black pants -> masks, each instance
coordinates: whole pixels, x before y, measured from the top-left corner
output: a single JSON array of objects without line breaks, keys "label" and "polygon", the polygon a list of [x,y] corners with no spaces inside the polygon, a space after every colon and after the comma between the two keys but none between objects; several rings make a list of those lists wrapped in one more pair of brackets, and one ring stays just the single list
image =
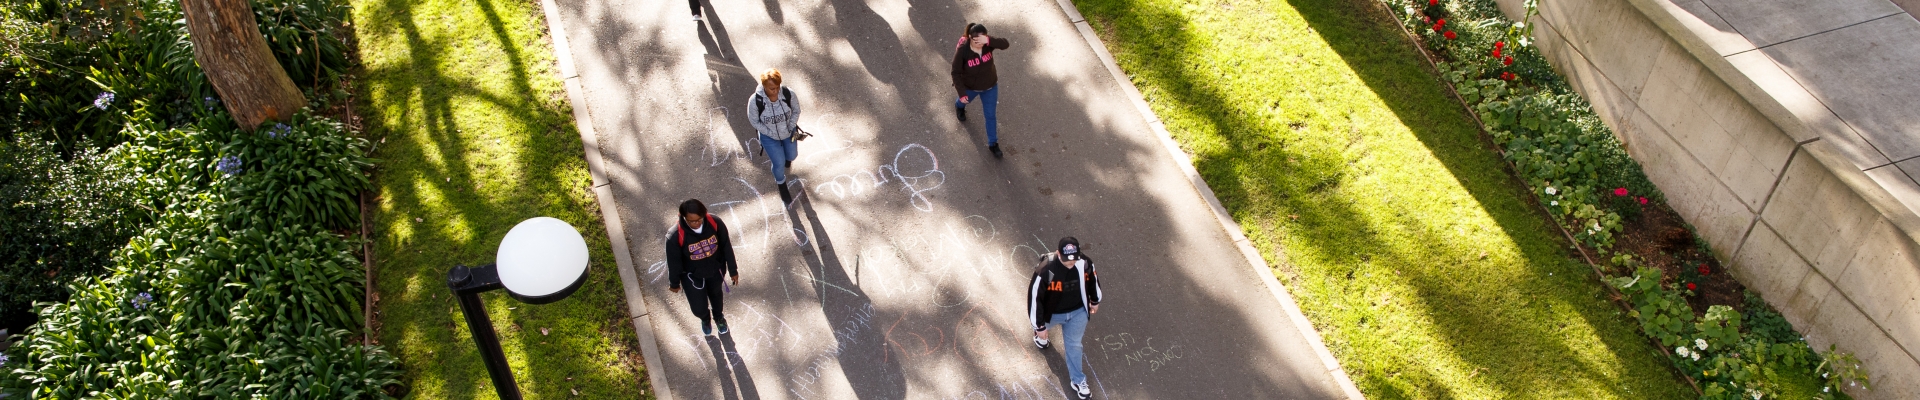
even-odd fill
[{"label": "black pants", "polygon": [[690,7],[692,11],[692,15],[702,15],[701,8],[699,0],[690,0]]},{"label": "black pants", "polygon": [[683,292],[686,296],[692,311],[701,321],[701,327],[708,326],[711,320],[725,323],[723,299],[724,295],[723,282],[724,277],[698,278],[688,275],[682,285]]}]

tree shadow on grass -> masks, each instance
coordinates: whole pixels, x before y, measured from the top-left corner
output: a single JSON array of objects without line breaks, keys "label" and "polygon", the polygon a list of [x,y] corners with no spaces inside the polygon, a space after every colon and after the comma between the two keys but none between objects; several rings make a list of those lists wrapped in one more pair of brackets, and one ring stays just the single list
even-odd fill
[{"label": "tree shadow on grass", "polygon": [[[1380,7],[1368,0],[1295,0],[1281,4],[1228,4],[1240,7],[1292,8],[1303,15],[1307,33],[1317,34],[1470,197],[1505,237],[1512,240],[1518,260],[1484,263],[1463,256],[1483,244],[1453,243],[1445,215],[1379,215],[1366,205],[1394,199],[1367,199],[1349,185],[1372,177],[1403,172],[1368,170],[1370,158],[1391,157],[1375,129],[1363,130],[1354,110],[1312,98],[1312,109],[1281,110],[1282,99],[1299,92],[1310,98],[1318,88],[1266,87],[1271,96],[1246,96],[1229,70],[1192,55],[1224,50],[1213,43],[1233,40],[1200,33],[1192,16],[1203,11],[1174,9],[1150,0],[1081,1],[1082,9],[1150,99],[1160,101],[1158,110],[1194,158],[1196,167],[1274,265],[1293,270],[1293,289],[1355,381],[1370,395],[1394,397],[1470,397],[1489,389],[1497,396],[1559,395],[1637,397],[1675,388],[1671,373],[1639,336],[1636,328],[1604,299],[1589,270],[1572,261],[1544,215],[1535,212],[1471,122]],[[1427,354],[1378,354],[1398,344],[1401,322],[1422,322],[1440,342],[1415,345]],[[1436,354],[1459,360],[1453,371],[1394,369]],[[1597,331],[1599,350],[1568,340],[1567,322],[1582,323]],[[1252,59],[1292,65],[1315,62],[1312,55],[1259,54]],[[1384,279],[1413,293],[1361,284]],[[1339,76],[1327,66],[1316,64],[1305,73]],[[1276,99],[1270,104],[1244,104],[1242,98]],[[1393,304],[1395,293],[1414,304]],[[1563,313],[1577,321],[1552,320]]]},{"label": "tree shadow on grass", "polygon": [[566,301],[539,306],[520,303],[498,293],[483,296],[521,389],[533,397],[564,397],[576,390],[591,397],[631,396],[642,389],[633,330],[626,328],[620,286],[594,205],[576,131],[572,128],[545,50],[527,51],[543,43],[537,4],[477,1],[415,2],[372,0],[355,3],[354,23],[362,64],[357,105],[365,112],[368,136],[379,143],[375,221],[375,280],[378,338],[401,360],[412,396],[427,398],[471,398],[492,396],[485,370],[443,280],[447,269],[457,263],[476,264],[492,262],[495,245],[516,222],[536,216],[554,216],[575,225],[586,237],[594,258],[584,286]]}]

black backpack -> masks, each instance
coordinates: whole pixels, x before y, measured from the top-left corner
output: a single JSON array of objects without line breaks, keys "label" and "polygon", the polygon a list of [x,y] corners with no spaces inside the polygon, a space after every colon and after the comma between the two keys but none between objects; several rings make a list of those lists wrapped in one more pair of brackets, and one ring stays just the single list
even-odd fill
[{"label": "black backpack", "polygon": [[[781,94],[782,98],[781,102],[786,104],[791,110],[792,106],[792,92],[783,86],[781,89]],[[766,106],[765,100],[765,96],[755,96],[754,99],[755,99],[756,113],[763,113]]]}]

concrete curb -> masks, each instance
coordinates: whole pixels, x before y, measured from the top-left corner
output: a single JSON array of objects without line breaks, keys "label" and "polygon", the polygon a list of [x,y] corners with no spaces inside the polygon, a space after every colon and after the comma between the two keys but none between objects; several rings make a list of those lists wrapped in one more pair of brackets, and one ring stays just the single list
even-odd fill
[{"label": "concrete curb", "polygon": [[1346,394],[1347,399],[1361,400],[1365,398],[1326,347],[1321,337],[1283,286],[1279,283],[1275,274],[1242,232],[1242,228],[1231,217],[1210,187],[1198,174],[1189,156],[1178,145],[1138,90],[1120,68],[1113,57],[1071,0],[1056,0],[1068,18],[1101,61],[1114,80],[1118,82],[1150,128],[1156,133],[1163,147],[1180,167],[1190,183],[1209,204],[1217,220],[1228,233],[1245,258],[1262,279],[1269,290],[1283,307],[1286,314],[1321,359],[1327,371]]},{"label": "concrete curb", "polygon": [[577,72],[572,60],[566,35],[559,22],[560,15],[555,0],[542,0],[541,2],[558,67],[573,113],[573,118],[581,139],[592,182],[592,188],[602,216],[621,280],[628,311],[641,347],[644,364],[655,398],[673,398],[663,374],[657,373],[665,368],[660,364],[660,352],[651,326],[650,315],[642,294],[638,274],[631,257],[622,221],[604,169],[603,158]]}]

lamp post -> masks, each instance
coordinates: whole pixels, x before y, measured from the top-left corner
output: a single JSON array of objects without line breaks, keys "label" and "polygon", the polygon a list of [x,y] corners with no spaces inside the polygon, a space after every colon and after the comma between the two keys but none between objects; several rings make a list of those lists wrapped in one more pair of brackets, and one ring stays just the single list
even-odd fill
[{"label": "lamp post", "polygon": [[530,304],[547,304],[566,298],[582,285],[586,276],[588,253],[584,240],[577,230],[565,222],[551,217],[536,217],[521,222],[511,229],[503,239],[497,253],[495,263],[473,267],[458,265],[449,271],[447,283],[458,299],[462,311],[499,397],[504,400],[519,400],[521,396],[479,294],[503,288],[515,299]]}]

